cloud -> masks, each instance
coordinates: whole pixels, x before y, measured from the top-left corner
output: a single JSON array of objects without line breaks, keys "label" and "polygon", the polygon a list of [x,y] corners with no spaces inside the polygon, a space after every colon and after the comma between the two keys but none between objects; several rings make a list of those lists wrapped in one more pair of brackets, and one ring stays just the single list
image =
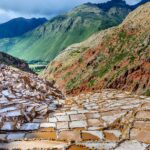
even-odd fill
[{"label": "cloud", "polygon": [[[13,18],[22,17],[30,18],[35,17],[44,17],[51,18],[51,17],[61,13],[63,13],[76,6],[87,2],[98,3],[100,3],[108,1],[109,0],[0,0],[0,22],[4,22]],[[141,0],[125,0],[129,3],[132,4],[139,2]],[[132,1],[132,3],[130,2]]]},{"label": "cloud", "polygon": [[140,2],[142,0],[126,0],[126,3],[132,5],[133,5]]},{"label": "cloud", "polygon": [[43,17],[43,15],[39,14],[31,14],[33,13],[30,14],[26,13],[22,13],[15,11],[11,10],[7,10],[3,9],[0,8],[0,23],[1,23],[5,22],[14,18],[22,17],[29,18],[38,17],[36,18]]},{"label": "cloud", "polygon": [[17,17],[17,14],[11,11],[7,11],[3,9],[0,9],[0,22],[4,22],[11,19],[11,18],[16,17]]}]

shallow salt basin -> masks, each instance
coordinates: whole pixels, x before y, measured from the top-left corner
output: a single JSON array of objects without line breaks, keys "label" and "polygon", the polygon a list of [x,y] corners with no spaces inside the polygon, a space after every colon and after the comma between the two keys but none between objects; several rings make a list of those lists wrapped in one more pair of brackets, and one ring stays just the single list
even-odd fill
[{"label": "shallow salt basin", "polygon": [[[26,107],[25,108],[27,112],[34,112],[33,109],[37,110],[38,116],[32,120],[21,124],[18,127],[13,120],[10,122],[4,122],[3,127],[0,129],[6,132],[0,133],[1,140],[10,142],[6,144],[1,143],[0,148],[13,149],[13,148],[28,149],[38,148],[39,149],[43,148],[47,149],[58,148],[61,150],[63,150],[67,147],[70,150],[88,150],[91,148],[98,150],[104,149],[105,150],[115,149],[119,150],[134,149],[135,146],[139,150],[146,150],[150,143],[150,112],[149,108],[150,104],[146,97],[142,98],[138,97],[135,99],[128,98],[129,96],[132,97],[132,95],[126,94],[122,91],[117,91],[109,89],[110,90],[104,90],[100,93],[92,93],[82,94],[75,97],[66,97],[66,99],[63,103],[61,107],[53,109],[53,111],[47,112],[45,115],[45,109],[46,103],[32,103],[32,105],[28,105],[25,100]],[[14,111],[13,109],[6,114],[8,114],[6,117],[18,116],[18,110]],[[108,97],[107,94],[113,95],[113,99]],[[118,99],[120,93],[123,93],[124,99],[122,96]],[[53,101],[52,105],[56,104]],[[59,104],[59,98],[57,101]],[[14,113],[14,115],[8,115]],[[71,142],[76,144],[70,144]],[[61,98],[60,102],[62,102]]]},{"label": "shallow salt basin", "polygon": [[37,149],[35,148],[40,149],[51,149],[53,148],[64,149],[62,148],[67,147],[67,143],[59,142],[57,142],[44,140],[42,141],[18,141],[7,143],[0,144],[0,149],[10,149],[8,150],[17,149],[26,150],[33,149]]}]

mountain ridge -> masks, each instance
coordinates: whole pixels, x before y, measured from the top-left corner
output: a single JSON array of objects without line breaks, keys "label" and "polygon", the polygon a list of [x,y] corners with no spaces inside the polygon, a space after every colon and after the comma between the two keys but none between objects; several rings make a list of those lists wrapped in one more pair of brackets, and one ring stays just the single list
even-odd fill
[{"label": "mountain ridge", "polygon": [[150,3],[146,3],[135,10],[136,11],[131,12],[121,25],[100,32],[95,34],[85,41],[78,44],[75,44],[69,47],[61,54],[54,59],[43,73],[43,75],[49,80],[54,79],[58,85],[62,89],[69,94],[74,93],[80,93],[81,91],[92,90],[99,90],[103,88],[114,88],[121,89],[144,94],[149,95],[150,83],[150,46],[150,34],[149,27],[150,23],[149,12]]},{"label": "mountain ridge", "polygon": [[10,38],[20,36],[27,32],[28,32],[34,29],[40,25],[41,25],[47,21],[47,19],[43,18],[36,18],[26,19],[22,17],[18,17],[20,18],[17,18],[10,20],[7,22],[0,24],[0,38]]},{"label": "mountain ridge", "polygon": [[[32,32],[30,32],[20,38],[14,39],[5,39],[5,41],[0,40],[0,49],[7,52],[12,55],[29,61],[34,60],[48,60],[48,61],[52,60],[64,49],[71,44],[80,42],[84,40],[92,34],[104,29],[120,24],[129,12],[133,9],[123,1],[120,1],[121,4],[115,3],[116,7],[111,7],[109,4],[109,10],[105,11],[100,7],[105,6],[106,8],[107,3],[101,4],[99,7],[99,4],[91,5],[84,4],[75,8],[71,11],[63,15],[60,15],[55,17],[48,22],[46,23],[42,26],[36,29]],[[123,9],[122,5],[126,6]],[[108,4],[110,3],[109,1]]]}]

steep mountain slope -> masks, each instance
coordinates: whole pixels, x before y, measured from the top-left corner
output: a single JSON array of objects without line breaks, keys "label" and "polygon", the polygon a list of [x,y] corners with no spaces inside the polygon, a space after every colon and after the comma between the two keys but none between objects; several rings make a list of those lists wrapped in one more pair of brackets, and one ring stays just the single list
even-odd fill
[{"label": "steep mountain slope", "polygon": [[94,35],[87,40],[81,43],[73,45],[68,48],[53,61],[49,64],[48,68],[44,71],[43,76],[50,80],[55,79],[57,84],[65,91],[68,93],[75,93],[87,90],[94,90],[104,88],[114,88],[126,90],[144,94],[150,95],[150,8],[150,3],[146,3],[131,13],[120,26],[108,29],[98,33]]},{"label": "steep mountain slope", "polygon": [[56,56],[64,49],[71,44],[81,42],[94,33],[99,31],[110,27],[115,26],[122,22],[122,21],[131,10],[133,10],[133,7],[128,5],[122,0],[113,0],[110,2],[105,3],[98,5],[100,4],[94,4],[88,3],[75,8],[71,11],[66,14],[58,16],[54,18],[42,26],[36,29],[32,32],[28,33],[21,37],[16,39],[6,39],[0,42],[0,49],[20,58],[27,60],[52,60]]},{"label": "steep mountain slope", "polygon": [[17,58],[11,56],[5,53],[1,52],[0,53],[0,64],[6,64],[4,65],[12,66],[24,71],[31,72],[33,71],[31,70],[26,62]]},{"label": "steep mountain slope", "polygon": [[17,19],[13,19],[5,23],[1,24],[0,25],[0,38],[8,38],[20,36],[27,32],[32,30],[39,26],[40,25],[41,25],[47,21],[45,18],[40,18],[38,19],[34,18],[30,19],[20,18],[15,18]]}]

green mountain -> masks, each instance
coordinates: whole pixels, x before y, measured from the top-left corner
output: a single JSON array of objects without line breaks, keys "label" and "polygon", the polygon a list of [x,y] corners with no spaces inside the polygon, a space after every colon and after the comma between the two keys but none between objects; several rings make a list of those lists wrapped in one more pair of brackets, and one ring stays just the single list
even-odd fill
[{"label": "green mountain", "polygon": [[42,60],[47,61],[51,60],[55,57],[64,49],[69,45],[83,41],[94,33],[99,31],[110,27],[115,26],[122,22],[122,21],[133,8],[125,3],[125,1],[112,0],[112,1],[106,3],[100,4],[94,4],[88,3],[75,8],[71,11],[63,15],[58,16],[45,23],[45,24],[26,34],[18,38],[4,39],[0,41],[0,50],[7,52],[12,55],[29,61],[34,60]]},{"label": "green mountain", "polygon": [[34,29],[40,25],[41,25],[47,21],[45,18],[37,18],[39,19],[34,18],[30,19],[20,18],[15,18],[17,19],[13,19],[5,23],[1,24],[0,25],[0,39],[3,38],[10,38],[20,36],[27,32],[32,30]]}]

